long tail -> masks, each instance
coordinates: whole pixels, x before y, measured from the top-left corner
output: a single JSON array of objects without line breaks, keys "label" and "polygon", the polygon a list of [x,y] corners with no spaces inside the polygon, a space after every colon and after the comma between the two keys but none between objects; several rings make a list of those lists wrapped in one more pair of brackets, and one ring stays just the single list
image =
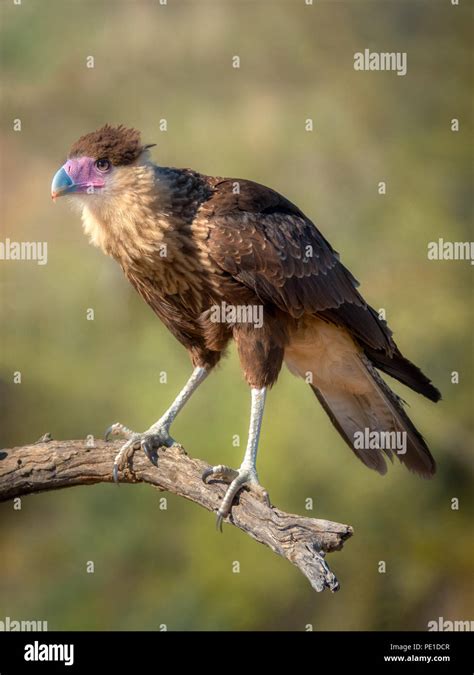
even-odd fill
[{"label": "long tail", "polygon": [[[307,379],[310,373],[311,387],[335,427],[355,454],[366,466],[384,475],[387,470],[386,457],[393,461],[394,455],[410,470],[426,478],[432,477],[436,470],[436,464],[422,436],[410,420],[403,407],[403,402],[390,388],[378,373],[370,359],[344,330],[315,321],[303,332],[295,336],[285,354],[285,362],[293,373]],[[436,390],[414,365],[404,359],[400,353],[400,358],[409,365],[399,378],[410,386],[409,381],[419,372],[423,379],[411,388],[423,393],[433,400],[439,400],[435,395]]]},{"label": "long tail", "polygon": [[381,370],[432,401],[437,403],[441,398],[441,393],[423,373],[420,369],[403,356],[398,349],[390,356],[380,351],[374,350],[366,347],[364,351],[366,355],[375,366]]}]

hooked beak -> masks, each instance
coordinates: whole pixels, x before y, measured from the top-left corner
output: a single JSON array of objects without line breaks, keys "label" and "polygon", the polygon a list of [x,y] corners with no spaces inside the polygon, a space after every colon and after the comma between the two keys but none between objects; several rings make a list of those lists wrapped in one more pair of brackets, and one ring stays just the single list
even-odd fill
[{"label": "hooked beak", "polygon": [[77,186],[68,174],[63,166],[58,170],[53,179],[51,187],[51,194],[53,201],[58,197],[68,193],[74,192]]}]

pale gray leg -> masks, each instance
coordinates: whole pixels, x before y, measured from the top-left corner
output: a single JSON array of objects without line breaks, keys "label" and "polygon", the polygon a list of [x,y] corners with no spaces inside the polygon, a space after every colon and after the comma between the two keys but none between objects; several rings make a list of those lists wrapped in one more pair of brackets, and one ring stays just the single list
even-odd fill
[{"label": "pale gray leg", "polygon": [[222,528],[222,522],[229,514],[234,497],[243,486],[247,485],[256,491],[270,507],[270,500],[267,492],[259,483],[256,467],[256,462],[260,432],[263,416],[266,393],[266,388],[259,389],[251,388],[251,407],[249,431],[247,445],[243,460],[238,471],[224,465],[219,465],[211,467],[204,472],[202,477],[205,482],[210,477],[231,481],[217,514],[217,527]]},{"label": "pale gray leg", "polygon": [[170,447],[174,442],[169,433],[170,426],[181,409],[208,374],[209,370],[203,367],[196,367],[186,384],[171,405],[158,421],[143,433],[137,433],[117,422],[108,428],[105,436],[106,440],[115,435],[123,436],[128,439],[115,458],[113,474],[116,482],[118,481],[118,472],[123,469],[128,460],[136,449],[141,447],[152,462],[156,465],[156,455],[154,451],[159,447],[164,446]]}]

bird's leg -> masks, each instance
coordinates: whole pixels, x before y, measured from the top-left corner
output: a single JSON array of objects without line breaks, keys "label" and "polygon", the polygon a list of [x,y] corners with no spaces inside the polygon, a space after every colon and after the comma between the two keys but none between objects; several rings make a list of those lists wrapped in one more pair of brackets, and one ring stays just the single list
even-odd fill
[{"label": "bird's leg", "polygon": [[266,394],[266,388],[251,388],[251,408],[248,441],[242,464],[238,470],[222,465],[211,467],[204,472],[202,478],[205,483],[209,477],[231,481],[217,513],[217,527],[222,530],[222,521],[228,516],[235,496],[243,486],[247,485],[261,496],[267,505],[271,506],[268,493],[259,483],[256,467],[256,460]]},{"label": "bird's leg", "polygon": [[157,464],[157,459],[155,450],[159,447],[164,446],[170,447],[174,442],[169,433],[171,424],[190,397],[209,373],[209,369],[202,367],[196,367],[185,385],[171,405],[157,422],[143,433],[137,433],[119,423],[112,424],[106,432],[104,439],[108,440],[112,436],[124,436],[127,440],[115,458],[113,473],[115,482],[118,482],[118,472],[123,469],[128,460],[140,446],[152,463]]}]

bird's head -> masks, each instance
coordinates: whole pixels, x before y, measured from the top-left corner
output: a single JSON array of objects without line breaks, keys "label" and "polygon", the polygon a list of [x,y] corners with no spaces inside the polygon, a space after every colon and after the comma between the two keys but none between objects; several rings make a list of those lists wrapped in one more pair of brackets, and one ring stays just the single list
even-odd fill
[{"label": "bird's head", "polygon": [[64,195],[76,195],[101,194],[111,189],[121,169],[136,164],[151,145],[142,145],[139,131],[121,125],[116,127],[107,124],[101,128],[80,138],[73,145],[65,163],[57,172],[52,180],[51,193],[53,200]]}]

